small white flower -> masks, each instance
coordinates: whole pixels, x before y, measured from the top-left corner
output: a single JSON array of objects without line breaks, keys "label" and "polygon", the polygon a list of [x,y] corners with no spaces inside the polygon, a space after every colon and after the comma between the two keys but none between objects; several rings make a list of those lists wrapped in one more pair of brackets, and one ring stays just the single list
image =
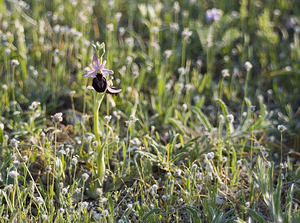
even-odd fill
[{"label": "small white flower", "polygon": [[175,173],[174,174],[175,177],[180,177],[182,173],[182,170],[180,169],[176,169]]},{"label": "small white flower", "polygon": [[171,57],[170,56],[172,55],[172,50],[165,50],[164,53],[167,59]]},{"label": "small white flower", "polygon": [[283,125],[278,125],[277,129],[278,127],[278,129],[281,133],[287,130],[287,127]]},{"label": "small white flower", "polygon": [[77,92],[73,90],[69,92],[69,95],[72,97],[74,97],[76,93]]},{"label": "small white flower", "polygon": [[156,34],[160,33],[159,32],[159,27],[155,26],[152,28],[152,32]]},{"label": "small white flower", "polygon": [[43,221],[48,221],[48,216],[49,215],[43,214],[41,218],[42,218]]},{"label": "small white flower", "polygon": [[244,63],[246,64],[245,65],[246,71],[250,71],[252,69],[253,65],[248,61]]},{"label": "small white flower", "polygon": [[180,31],[179,30],[179,24],[177,23],[171,23],[170,25],[170,29],[174,32]]},{"label": "small white flower", "polygon": [[65,195],[68,193],[68,188],[63,188],[62,190],[62,194]]},{"label": "small white flower", "polygon": [[18,147],[20,142],[14,138],[10,141],[10,145],[15,148],[17,148]]},{"label": "small white flower", "polygon": [[108,32],[112,32],[114,29],[114,25],[112,24],[107,24],[107,26],[106,27]]},{"label": "small white flower", "polygon": [[88,207],[88,202],[80,202],[79,204],[80,208],[85,209]]},{"label": "small white flower", "polygon": [[83,181],[87,181],[87,180],[89,177],[90,176],[86,173],[85,173],[81,175],[83,176],[82,177]]},{"label": "small white flower", "polygon": [[4,91],[7,91],[8,87],[5,83],[4,85],[3,83],[2,88]]},{"label": "small white flower", "polygon": [[182,107],[183,105],[183,110],[186,111],[188,107],[187,104],[183,104]]},{"label": "small white flower", "polygon": [[12,178],[16,178],[20,175],[19,174],[18,172],[13,170],[14,171],[10,171],[8,175]]},{"label": "small white flower", "polygon": [[290,66],[286,66],[285,69],[287,71],[291,71],[292,69],[292,67]]},{"label": "small white flower", "polygon": [[40,102],[36,101],[33,101],[31,105],[30,104],[29,109],[33,111],[37,109],[35,108],[39,107],[37,106],[40,105]]},{"label": "small white flower", "polygon": [[102,213],[103,215],[103,216],[107,217],[109,215],[109,211],[105,209]]},{"label": "small white flower", "polygon": [[96,191],[96,192],[100,197],[103,193],[103,189],[101,188],[97,188]]},{"label": "small white flower", "polygon": [[44,199],[42,197],[38,197],[37,196],[36,201],[39,205],[42,205],[44,203]]},{"label": "small white flower", "polygon": [[112,117],[111,115],[106,115],[104,118],[105,122],[108,123],[109,123]]},{"label": "small white flower", "polygon": [[124,27],[120,27],[119,30],[120,36],[123,36],[125,34],[126,30]]},{"label": "small white flower", "polygon": [[207,10],[206,13],[206,19],[209,23],[210,22],[221,20],[220,19],[223,13],[222,10],[214,8]]},{"label": "small white flower", "polygon": [[133,145],[137,146],[141,146],[142,142],[136,137],[134,137],[131,141],[130,139],[130,143]]},{"label": "small white flower", "polygon": [[214,152],[210,152],[206,154],[206,156],[208,160],[212,160],[214,157]]},{"label": "small white flower", "polygon": [[185,73],[185,68],[184,67],[180,67],[179,69],[178,67],[178,73],[182,75],[183,74]]},{"label": "small white flower", "polygon": [[13,163],[14,166],[17,167],[20,165],[20,161],[18,160],[14,160]]},{"label": "small white flower", "polygon": [[230,76],[229,71],[228,69],[224,69],[220,72],[222,72],[222,75],[225,79],[225,77],[229,77]]},{"label": "small white flower", "polygon": [[121,117],[118,113],[117,111],[113,111],[113,116],[114,116],[119,120]]},{"label": "small white flower", "polygon": [[77,165],[78,161],[77,157],[73,157],[71,162],[73,165]]},{"label": "small white flower", "polygon": [[227,115],[227,120],[230,122],[228,123],[233,123],[234,121],[234,116],[232,114],[228,114],[230,115]]},{"label": "small white flower", "polygon": [[126,45],[130,48],[132,48],[134,45],[134,39],[131,37],[127,38],[125,40]]},{"label": "small white flower", "polygon": [[242,166],[242,160],[238,160],[237,162],[237,166]]},{"label": "small white flower", "polygon": [[63,117],[61,116],[64,115],[60,112],[58,113],[57,113],[52,116],[51,115],[52,120],[54,123],[58,123],[63,121]]},{"label": "small white flower", "polygon": [[270,90],[267,90],[268,95],[272,95],[273,94],[273,90],[272,89],[268,89]]},{"label": "small white flower", "polygon": [[182,33],[183,38],[187,40],[188,39],[192,36],[192,30],[191,32],[188,28],[184,28],[183,32]]},{"label": "small white flower", "polygon": [[92,147],[94,147],[94,148],[98,146],[98,140],[97,142],[96,140],[92,142]]},{"label": "small white flower", "polygon": [[225,118],[224,117],[221,113],[219,116],[219,121],[220,123],[224,123]]},{"label": "small white flower", "polygon": [[180,6],[178,2],[176,2],[178,1],[174,2],[173,8],[176,14],[177,13],[180,11]]},{"label": "small white flower", "polygon": [[11,65],[14,66],[18,66],[19,65],[19,61],[15,59],[12,59],[11,61]]},{"label": "small white flower", "polygon": [[122,13],[121,12],[117,12],[115,15],[115,18],[117,22],[119,22],[122,16]]},{"label": "small white flower", "polygon": [[6,186],[6,189],[9,191],[13,189],[13,184],[10,184]]}]

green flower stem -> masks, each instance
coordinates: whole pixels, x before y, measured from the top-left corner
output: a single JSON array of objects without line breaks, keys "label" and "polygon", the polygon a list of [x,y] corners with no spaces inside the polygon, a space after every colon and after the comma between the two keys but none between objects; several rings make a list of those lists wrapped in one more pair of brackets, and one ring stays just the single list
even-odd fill
[{"label": "green flower stem", "polygon": [[105,95],[105,92],[101,94],[100,95],[95,92],[94,93],[94,132],[97,143],[98,143],[97,148],[97,164],[98,176],[102,184],[103,180],[105,172],[104,151],[104,146],[101,145],[101,143],[99,131],[99,111],[100,107]]},{"label": "green flower stem", "polygon": [[[248,96],[248,83],[250,74],[250,70],[248,70],[246,74],[245,84],[244,91],[244,98],[247,98]],[[245,102],[243,99],[241,114],[243,114],[244,110]]]},{"label": "green flower stem", "polygon": [[[16,88],[15,83],[15,66],[13,66],[12,71],[12,88],[11,86],[12,96],[13,102],[17,101],[16,100],[15,95],[15,86]],[[13,107],[13,111],[16,111],[16,104],[14,103]]]}]

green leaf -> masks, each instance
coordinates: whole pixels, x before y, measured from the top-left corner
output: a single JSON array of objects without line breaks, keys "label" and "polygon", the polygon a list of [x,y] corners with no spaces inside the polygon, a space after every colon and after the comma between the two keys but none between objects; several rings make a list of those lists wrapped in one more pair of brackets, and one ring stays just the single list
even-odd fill
[{"label": "green leaf", "polygon": [[210,123],[208,119],[205,115],[201,110],[201,109],[197,107],[193,107],[192,111],[194,112],[192,113],[195,113],[197,117],[202,123],[206,129],[206,130],[210,131],[212,129],[212,125]]},{"label": "green leaf", "polygon": [[149,217],[156,213],[160,212],[160,209],[159,208],[155,208],[151,210],[146,214],[144,216],[142,219],[142,222],[149,222],[147,221],[146,221]]},{"label": "green leaf", "polygon": [[193,218],[193,222],[197,223],[201,223],[202,222],[200,217],[201,215],[199,210],[194,207],[187,205],[181,208],[186,209],[191,213],[191,214]]},{"label": "green leaf", "polygon": [[227,117],[228,115],[228,109],[226,105],[221,99],[217,99],[217,101],[221,107],[222,110],[225,117],[226,129],[226,136],[229,137],[231,132],[231,129],[230,124]]},{"label": "green leaf", "polygon": [[180,121],[173,118],[170,118],[168,119],[169,121],[170,122],[176,126],[183,134],[188,135],[187,131],[185,127]]},{"label": "green leaf", "polygon": [[220,104],[222,110],[225,116],[225,119],[228,114],[228,109],[226,105],[221,99],[217,99],[216,101]]},{"label": "green leaf", "polygon": [[258,223],[263,223],[267,222],[265,220],[260,214],[253,210],[249,208],[245,207],[245,209],[251,217],[255,219],[255,221],[260,222]]}]

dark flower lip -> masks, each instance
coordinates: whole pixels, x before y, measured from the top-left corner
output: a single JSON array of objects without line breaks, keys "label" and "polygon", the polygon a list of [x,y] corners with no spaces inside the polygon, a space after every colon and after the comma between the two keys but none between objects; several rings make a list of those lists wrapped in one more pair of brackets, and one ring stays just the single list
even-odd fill
[{"label": "dark flower lip", "polygon": [[114,87],[109,86],[109,83],[108,85],[107,81],[103,75],[99,73],[97,73],[96,77],[93,78],[93,82],[92,85],[95,90],[99,93],[107,92],[107,93],[111,94],[116,95],[121,92],[121,89],[118,89]]}]

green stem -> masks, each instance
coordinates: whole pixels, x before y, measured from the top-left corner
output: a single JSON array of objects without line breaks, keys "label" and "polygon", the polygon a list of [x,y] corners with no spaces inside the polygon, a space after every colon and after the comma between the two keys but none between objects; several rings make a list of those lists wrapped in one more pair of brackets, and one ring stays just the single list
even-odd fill
[{"label": "green stem", "polygon": [[[248,83],[250,74],[250,70],[248,70],[246,74],[245,84],[244,93],[244,99],[248,97]],[[241,113],[242,115],[244,111],[245,101],[246,100],[243,100]]]},{"label": "green stem", "polygon": [[16,106],[15,101],[16,103],[15,94],[15,86],[16,88],[15,83],[15,68],[13,65],[12,72],[12,88],[11,86],[12,92],[12,98],[14,103],[13,106],[14,111],[16,111]]},{"label": "green stem", "polygon": [[101,143],[99,131],[99,111],[100,107],[105,95],[105,93],[101,94],[99,98],[98,93],[94,93],[94,132],[96,139],[97,143],[98,141],[97,152],[98,156],[97,157],[97,164],[98,176],[101,183],[102,183],[104,178],[105,173],[105,169],[104,150],[104,146],[101,145]]},{"label": "green stem", "polygon": [[[105,95],[105,93],[103,93],[99,98],[98,95],[95,95],[94,98],[94,132],[96,139],[98,143],[99,146],[101,143],[99,131],[99,110],[103,99]],[[98,93],[93,93],[96,94]]]}]

